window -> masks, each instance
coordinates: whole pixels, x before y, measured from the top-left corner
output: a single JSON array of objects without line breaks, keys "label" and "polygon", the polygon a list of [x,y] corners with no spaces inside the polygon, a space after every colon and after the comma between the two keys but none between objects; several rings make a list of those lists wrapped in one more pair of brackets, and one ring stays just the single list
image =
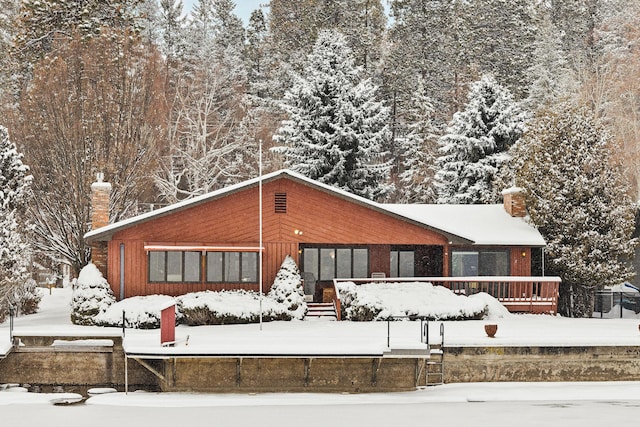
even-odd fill
[{"label": "window", "polygon": [[149,282],[156,283],[200,283],[203,279],[207,282],[217,283],[222,282],[258,283],[258,252],[207,252],[204,265],[205,271],[203,275],[202,251],[149,251],[148,259],[149,263]]},{"label": "window", "polygon": [[224,252],[208,252],[206,258],[206,263],[207,273],[206,278],[207,282],[223,282],[223,262]]},{"label": "window", "polygon": [[369,254],[367,248],[335,247],[307,247],[303,249],[303,271],[306,273],[311,273],[317,278],[322,281],[327,281],[336,278],[361,278],[368,277],[368,268]]},{"label": "window", "polygon": [[463,276],[507,276],[510,274],[509,269],[509,251],[505,250],[487,250],[477,251],[453,250],[451,256],[452,270],[452,276],[456,277]]},{"label": "window", "polygon": [[151,251],[149,254],[149,282],[199,282],[201,278],[200,252],[166,251]]},{"label": "window", "polygon": [[162,282],[166,281],[166,252],[149,252],[149,282]]},{"label": "window", "polygon": [[303,271],[308,273],[312,273],[317,280],[319,277],[319,252],[318,248],[303,248]]},{"label": "window", "polygon": [[335,274],[335,260],[336,256],[335,253],[335,249],[329,248],[320,248],[320,280],[330,280],[336,277]]},{"label": "window", "polygon": [[415,254],[413,250],[391,250],[390,255],[390,277],[415,277],[415,272],[414,268],[415,264]]},{"label": "window", "polygon": [[351,277],[356,278],[363,278],[368,277],[368,262],[369,260],[368,249],[362,248],[354,248],[352,252],[353,254],[353,260],[352,265],[353,269]]},{"label": "window", "polygon": [[258,253],[254,252],[207,252],[207,258],[206,262],[207,268],[207,273],[206,278],[207,282],[237,282],[254,283],[258,282]]}]

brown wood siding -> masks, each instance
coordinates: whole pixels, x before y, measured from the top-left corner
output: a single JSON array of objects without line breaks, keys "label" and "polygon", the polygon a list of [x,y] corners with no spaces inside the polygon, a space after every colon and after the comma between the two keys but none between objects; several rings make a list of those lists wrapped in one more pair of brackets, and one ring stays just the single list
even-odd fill
[{"label": "brown wood siding", "polygon": [[[448,238],[423,227],[348,200],[284,177],[264,184],[263,191],[263,245],[265,249],[263,274],[264,292],[268,291],[285,256],[290,255],[299,262],[299,243],[318,244],[346,244],[373,245],[370,262],[370,271],[383,271],[388,274],[388,251],[390,245],[440,245],[445,247],[444,272],[448,273]],[[115,293],[119,295],[119,244],[125,243],[125,296],[160,294],[176,295],[208,289],[236,288],[257,289],[256,284],[147,284],[147,255],[144,249],[145,244],[221,246],[248,246],[257,247],[259,243],[258,187],[251,187],[208,202],[141,223],[115,233],[109,243],[108,278]],[[275,213],[275,192],[286,193],[286,213]],[[512,253],[512,271],[521,271],[521,259],[516,264],[513,254],[521,254],[519,249]]]}]

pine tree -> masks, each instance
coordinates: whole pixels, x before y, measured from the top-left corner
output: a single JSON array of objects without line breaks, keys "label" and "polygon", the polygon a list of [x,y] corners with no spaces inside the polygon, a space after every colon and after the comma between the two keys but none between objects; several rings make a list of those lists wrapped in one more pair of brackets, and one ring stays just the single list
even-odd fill
[{"label": "pine tree", "polygon": [[382,197],[391,190],[387,182],[391,163],[384,161],[385,147],[389,140],[388,121],[388,109],[375,99],[376,88],[369,79],[360,80],[360,69],[355,65],[344,36],[338,32],[326,30],[320,33],[313,52],[308,58],[303,75],[297,77],[293,87],[286,94],[282,106],[289,118],[283,122],[274,139],[283,146],[274,148],[275,152],[283,154],[288,167],[309,177],[365,197],[373,199]]},{"label": "pine tree", "polygon": [[245,39],[245,33],[242,22],[234,13],[235,3],[231,0],[213,0],[213,18],[215,33],[216,46],[219,57],[222,57],[226,52],[241,57],[244,49]]},{"label": "pine tree", "polygon": [[410,103],[411,94],[416,90],[417,77],[423,82],[425,90],[432,99],[437,117],[443,123],[462,104],[464,96],[464,85],[473,79],[470,65],[473,53],[470,26],[469,7],[461,0],[396,0],[391,3],[391,12],[393,23],[389,30],[390,45],[385,56],[383,74],[385,97],[392,103],[394,114],[402,115]]},{"label": "pine tree", "polygon": [[413,95],[411,113],[406,119],[408,123],[406,135],[400,138],[400,150],[399,157],[402,171],[399,175],[398,201],[406,203],[433,203],[436,199],[436,194],[434,184],[435,167],[437,148],[435,141],[436,130],[433,122],[434,110],[430,99],[424,95],[422,90],[419,90]]},{"label": "pine tree", "polygon": [[628,262],[633,255],[637,242],[632,237],[637,208],[628,195],[628,187],[623,180],[622,167],[611,158],[610,135],[587,109],[565,105],[555,110],[543,110],[531,123],[528,131],[512,150],[516,176],[516,185],[526,190],[528,211],[532,221],[546,239],[546,274],[561,276],[559,308],[560,314],[577,317],[587,317],[592,314],[595,289],[620,283],[632,277],[632,268]]},{"label": "pine tree", "polygon": [[491,76],[486,76],[472,85],[465,109],[455,114],[445,134],[439,140],[441,154],[437,161],[436,177],[438,189],[438,203],[484,204],[500,202],[500,188],[494,188],[493,181],[503,163],[507,158],[507,151],[521,136],[524,130],[525,117],[507,89],[502,86]]},{"label": "pine tree", "polygon": [[30,260],[29,248],[25,241],[22,231],[25,225],[24,218],[26,199],[28,195],[31,178],[28,174],[28,167],[22,163],[22,154],[18,152],[15,145],[10,141],[7,129],[0,125],[0,317],[13,295],[13,291],[22,285],[26,279]]},{"label": "pine tree", "polygon": [[11,104],[13,96],[16,91],[14,74],[18,68],[17,64],[11,54],[15,32],[15,23],[18,17],[19,5],[19,0],[0,0],[0,111],[7,106]]},{"label": "pine tree", "polygon": [[472,66],[484,74],[490,74],[500,81],[518,99],[522,99],[526,94],[530,82],[527,71],[531,65],[536,29],[533,18],[531,0],[473,0],[468,7],[468,17],[470,29],[470,59]]},{"label": "pine tree", "polygon": [[534,44],[533,63],[528,71],[531,83],[529,88],[526,102],[530,109],[534,110],[540,107],[548,106],[552,103],[569,97],[577,92],[577,78],[574,71],[570,66],[562,46],[562,39],[561,34],[551,20],[550,13],[543,9],[537,38]]},{"label": "pine tree", "polygon": [[159,24],[162,37],[161,50],[167,59],[168,66],[183,56],[185,32],[185,24],[183,15],[183,4],[182,0],[160,0],[160,15]]},{"label": "pine tree", "polygon": [[260,86],[264,83],[266,67],[265,48],[265,40],[267,32],[267,24],[265,16],[261,9],[257,9],[252,12],[249,20],[249,24],[247,30],[247,43],[245,49],[245,54],[249,83],[256,89],[251,92],[258,94],[260,93]]}]

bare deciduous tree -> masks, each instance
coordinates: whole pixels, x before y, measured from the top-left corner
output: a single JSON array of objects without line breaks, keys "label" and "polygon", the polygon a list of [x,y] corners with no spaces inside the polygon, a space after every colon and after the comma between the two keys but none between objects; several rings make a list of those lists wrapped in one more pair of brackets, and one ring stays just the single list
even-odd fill
[{"label": "bare deciduous tree", "polygon": [[157,146],[162,142],[166,110],[162,89],[163,75],[162,61],[154,49],[142,44],[134,34],[103,30],[101,36],[85,41],[78,36],[69,41],[65,38],[57,42],[55,56],[49,56],[36,65],[33,82],[20,101],[20,120],[14,123],[16,140],[24,148],[26,160],[32,165],[34,198],[31,215],[35,226],[36,248],[53,258],[69,260],[76,272],[89,261],[89,250],[82,237],[90,228],[90,186],[97,172],[104,172],[113,187],[109,210],[113,221],[133,214],[136,203],[151,189],[151,172],[155,167]]}]

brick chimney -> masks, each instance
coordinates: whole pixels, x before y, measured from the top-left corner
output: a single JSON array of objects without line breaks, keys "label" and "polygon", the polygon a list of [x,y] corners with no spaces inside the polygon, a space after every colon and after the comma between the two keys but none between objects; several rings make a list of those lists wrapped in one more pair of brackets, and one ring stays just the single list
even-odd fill
[{"label": "brick chimney", "polygon": [[[96,182],[91,185],[92,195],[92,230],[100,228],[109,224],[109,206],[110,194],[112,187],[110,183],[104,182],[104,173],[98,173]],[[95,241],[91,243],[91,260],[102,273],[105,278],[107,278],[107,254],[108,246],[107,242]]]},{"label": "brick chimney", "polygon": [[526,217],[526,205],[524,191],[522,188],[516,187],[512,187],[502,191],[504,208],[507,213],[513,217]]}]

